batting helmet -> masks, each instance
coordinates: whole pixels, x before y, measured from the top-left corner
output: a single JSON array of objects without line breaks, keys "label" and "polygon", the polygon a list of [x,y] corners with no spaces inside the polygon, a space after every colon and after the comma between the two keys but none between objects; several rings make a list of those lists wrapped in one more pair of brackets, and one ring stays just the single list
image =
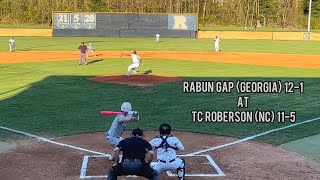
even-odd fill
[{"label": "batting helmet", "polygon": [[161,135],[163,134],[167,134],[168,136],[171,132],[171,126],[168,124],[162,124],[161,126],[160,124],[159,131]]},{"label": "batting helmet", "polygon": [[130,103],[128,102],[124,102],[121,106],[121,111],[126,112],[128,112],[132,110],[132,107]]}]

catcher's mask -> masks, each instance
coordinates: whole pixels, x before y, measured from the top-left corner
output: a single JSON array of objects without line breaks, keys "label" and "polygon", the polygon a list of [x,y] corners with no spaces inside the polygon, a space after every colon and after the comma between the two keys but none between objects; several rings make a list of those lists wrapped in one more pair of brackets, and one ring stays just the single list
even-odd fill
[{"label": "catcher's mask", "polygon": [[142,137],[143,135],[143,130],[142,130],[138,128],[137,129],[133,129],[132,134],[133,136],[138,137]]},{"label": "catcher's mask", "polygon": [[128,102],[124,102],[121,106],[121,111],[126,112],[128,112],[132,110],[132,107],[130,103]]},{"label": "catcher's mask", "polygon": [[161,135],[163,134],[167,134],[168,136],[171,132],[171,126],[168,124],[162,124],[161,126],[160,124],[159,131]]}]

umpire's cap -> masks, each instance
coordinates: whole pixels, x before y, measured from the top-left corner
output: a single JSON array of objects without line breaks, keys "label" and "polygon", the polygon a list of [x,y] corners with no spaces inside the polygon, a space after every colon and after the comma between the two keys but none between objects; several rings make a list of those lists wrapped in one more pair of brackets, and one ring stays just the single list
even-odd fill
[{"label": "umpire's cap", "polygon": [[142,130],[139,128],[135,129],[133,129],[132,134],[134,136],[143,136],[143,130]]},{"label": "umpire's cap", "polygon": [[168,124],[161,124],[159,128],[159,131],[161,135],[164,134],[169,135],[171,132],[171,126]]}]

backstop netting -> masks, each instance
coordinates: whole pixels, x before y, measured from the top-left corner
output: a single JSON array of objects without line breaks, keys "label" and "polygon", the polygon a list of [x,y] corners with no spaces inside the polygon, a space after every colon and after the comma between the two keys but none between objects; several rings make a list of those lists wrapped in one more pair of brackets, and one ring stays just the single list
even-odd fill
[{"label": "backstop netting", "polygon": [[112,13],[77,13],[57,12],[53,12],[53,36],[89,36],[112,37],[155,37],[156,33],[164,37],[193,38],[197,37],[196,36],[198,22],[197,22],[197,14],[134,14]]}]

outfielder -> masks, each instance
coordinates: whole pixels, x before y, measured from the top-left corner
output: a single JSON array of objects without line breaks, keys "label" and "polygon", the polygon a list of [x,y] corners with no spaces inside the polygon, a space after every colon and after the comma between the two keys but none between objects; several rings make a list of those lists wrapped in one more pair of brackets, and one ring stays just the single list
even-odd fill
[{"label": "outfielder", "polygon": [[160,34],[156,34],[156,42],[159,43],[160,41]]},{"label": "outfielder", "polygon": [[129,65],[128,68],[128,69],[127,75],[129,78],[131,70],[133,71],[136,76],[137,72],[134,70],[139,67],[141,63],[143,66],[142,61],[142,59],[138,56],[136,51],[134,50],[132,54],[131,55],[131,59],[132,57],[133,64]]},{"label": "outfielder", "polygon": [[[121,137],[126,128],[128,122],[137,122],[139,119],[137,112],[134,112],[133,113],[131,104],[128,102],[124,102],[121,106],[121,111],[126,113],[122,114],[120,114],[116,116],[109,130],[105,133],[107,142],[114,147],[116,147],[121,140],[123,140],[123,138]],[[109,159],[110,161],[114,160],[113,156],[112,155]]]},{"label": "outfielder", "polygon": [[90,43],[87,49],[87,59],[89,56],[90,51],[93,56],[98,56],[95,54],[95,50],[92,44],[93,43]]},{"label": "outfielder", "polygon": [[15,41],[12,36],[11,39],[9,41],[9,51],[12,52],[14,51],[15,43]]},{"label": "outfielder", "polygon": [[152,140],[151,139],[150,143],[157,152],[157,156],[158,162],[152,167],[158,172],[159,176],[162,171],[173,170],[177,170],[177,173],[180,180],[184,180],[185,178],[185,162],[183,158],[177,157],[176,152],[177,151],[184,151],[184,147],[178,138],[172,135],[170,135],[171,131],[171,126],[168,124],[162,124],[159,128],[160,136],[158,136]]},{"label": "outfielder", "polygon": [[215,50],[216,52],[220,52],[220,40],[218,36],[216,36],[216,38],[214,40],[215,46]]}]

